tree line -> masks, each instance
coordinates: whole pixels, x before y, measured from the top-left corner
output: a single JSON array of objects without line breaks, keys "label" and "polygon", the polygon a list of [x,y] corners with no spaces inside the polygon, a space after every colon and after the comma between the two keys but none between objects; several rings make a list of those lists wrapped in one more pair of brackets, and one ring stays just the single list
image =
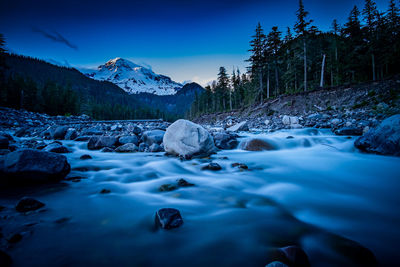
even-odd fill
[{"label": "tree line", "polygon": [[400,74],[400,19],[398,6],[394,0],[389,1],[387,10],[383,12],[379,11],[374,0],[365,0],[362,11],[356,5],[350,12],[346,22],[341,26],[336,19],[332,21],[331,31],[321,32],[309,17],[302,0],[300,0],[296,14],[297,20],[293,28],[287,27],[284,34],[276,25],[266,34],[259,22],[257,26],[250,42],[250,48],[251,56],[247,61],[249,65],[247,73],[242,74],[235,68],[230,76],[225,67],[220,67],[217,80],[206,86],[206,92],[196,97],[188,116],[194,117],[206,113],[227,111],[263,102],[265,99],[274,98],[284,94],[290,94],[298,92],[363,82],[380,80]]}]

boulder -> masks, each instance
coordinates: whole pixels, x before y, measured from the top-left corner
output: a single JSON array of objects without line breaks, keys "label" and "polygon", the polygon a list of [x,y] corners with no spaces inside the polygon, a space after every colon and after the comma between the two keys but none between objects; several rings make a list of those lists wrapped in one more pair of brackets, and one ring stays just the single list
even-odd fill
[{"label": "boulder", "polygon": [[140,135],[142,133],[142,129],[139,127],[135,125],[134,127],[133,125],[132,132],[133,133],[136,135]]},{"label": "boulder", "polygon": [[104,134],[102,130],[97,127],[94,127],[86,129],[81,132],[81,136],[94,136],[98,135],[100,136]]},{"label": "boulder", "polygon": [[265,266],[266,267],[289,267],[289,266],[279,261],[274,261],[270,263]]},{"label": "boulder", "polygon": [[301,247],[295,246],[289,246],[281,248],[280,247],[279,251],[283,259],[282,261],[286,263],[290,266],[308,267],[311,266],[307,255]]},{"label": "boulder", "polygon": [[189,182],[182,178],[181,178],[177,180],[177,183],[179,187],[190,187],[195,186],[195,185]]},{"label": "boulder", "polygon": [[163,147],[155,143],[154,143],[149,147],[149,151],[152,152],[162,152],[164,151]]},{"label": "boulder", "polygon": [[90,155],[86,154],[83,155],[79,158],[82,160],[92,159],[92,157]]},{"label": "boulder", "polygon": [[7,137],[0,135],[0,149],[7,149],[9,145],[9,139]]},{"label": "boulder", "polygon": [[282,119],[282,123],[285,125],[290,126],[293,128],[301,128],[301,125],[299,123],[299,118],[295,116],[290,116],[284,115]]},{"label": "boulder", "polygon": [[15,207],[18,212],[26,212],[36,210],[41,208],[45,206],[45,204],[35,199],[27,197],[23,197],[17,204],[16,207]]},{"label": "boulder", "polygon": [[230,149],[234,149],[237,147],[238,143],[237,139],[237,135],[230,134],[228,133],[218,132],[213,134],[214,142],[216,147],[220,149],[226,149],[226,150]]},{"label": "boulder", "polygon": [[161,130],[150,130],[152,131],[147,131],[143,133],[142,137],[142,141],[148,145],[149,146],[150,146],[155,143],[156,144],[160,144],[163,142],[163,138],[165,133],[165,131]]},{"label": "boulder", "polygon": [[52,138],[56,140],[63,140],[68,130],[68,127],[66,126],[60,126],[56,128],[52,134]]},{"label": "boulder", "polygon": [[134,135],[130,136],[121,136],[118,141],[121,145],[127,144],[128,143],[132,143],[136,145],[137,147],[138,143],[139,145],[138,138]]},{"label": "boulder", "polygon": [[138,148],[135,144],[131,143],[127,143],[123,145],[116,148],[115,151],[115,152],[126,153],[130,153],[139,151],[138,150]]},{"label": "boulder", "polygon": [[230,127],[227,129],[225,130],[232,132],[245,131],[249,131],[249,129],[247,121],[242,121],[244,122],[241,122],[235,125]]},{"label": "boulder", "polygon": [[147,144],[143,143],[142,142],[139,146],[139,152],[147,152],[149,150],[149,146]]},{"label": "boulder", "polygon": [[77,138],[78,136],[78,134],[75,128],[69,128],[66,133],[64,139],[67,140],[73,140]]},{"label": "boulder", "polygon": [[92,136],[89,140],[87,146],[89,150],[98,150],[106,147],[110,148],[114,148],[116,145],[118,141],[116,137],[112,136]]},{"label": "boulder", "polygon": [[352,127],[343,127],[338,129],[334,132],[336,135],[343,136],[361,136],[363,134],[363,130],[362,128]]},{"label": "boulder", "polygon": [[221,170],[223,168],[217,163],[210,163],[202,167],[202,170],[206,170],[217,171]]},{"label": "boulder", "polygon": [[369,131],[355,141],[355,146],[359,149],[365,152],[386,155],[400,156],[400,114],[397,114],[386,119],[377,127],[369,130]]},{"label": "boulder", "polygon": [[6,183],[18,184],[22,183],[35,184],[58,181],[64,178],[70,171],[70,166],[65,156],[55,153],[30,149],[22,149],[9,153],[4,156],[3,160],[0,164],[0,171],[1,177],[0,182],[4,181]]},{"label": "boulder", "polygon": [[175,122],[168,127],[163,139],[164,149],[169,154],[186,157],[199,156],[207,156],[211,154],[215,153],[216,149],[213,139],[209,132],[199,125],[186,120],[180,119]]},{"label": "boulder", "polygon": [[43,148],[44,151],[58,153],[69,153],[71,152],[68,148],[64,146],[59,144],[60,143],[53,142],[55,143],[52,143]]},{"label": "boulder", "polygon": [[157,211],[155,217],[155,222],[156,226],[167,230],[179,227],[183,224],[183,220],[179,211],[179,210],[171,208],[164,208]]},{"label": "boulder", "polygon": [[275,147],[266,141],[265,140],[257,139],[250,139],[241,143],[240,148],[241,146],[241,149],[249,151],[260,151],[271,150],[275,150]]},{"label": "boulder", "polygon": [[13,262],[12,259],[8,254],[3,251],[0,250],[0,266],[7,267],[13,266],[12,265]]}]

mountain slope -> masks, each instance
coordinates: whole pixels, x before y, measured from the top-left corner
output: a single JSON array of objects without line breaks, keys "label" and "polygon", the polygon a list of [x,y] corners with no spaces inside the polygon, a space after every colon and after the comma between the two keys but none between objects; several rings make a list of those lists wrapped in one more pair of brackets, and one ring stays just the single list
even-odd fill
[{"label": "mountain slope", "polygon": [[148,93],[159,95],[174,95],[182,88],[182,84],[173,81],[168,77],[163,75],[155,74],[152,70],[136,64],[128,60],[120,58],[115,58],[98,67],[97,70],[82,70],[87,76],[96,80],[113,82],[129,94]]}]

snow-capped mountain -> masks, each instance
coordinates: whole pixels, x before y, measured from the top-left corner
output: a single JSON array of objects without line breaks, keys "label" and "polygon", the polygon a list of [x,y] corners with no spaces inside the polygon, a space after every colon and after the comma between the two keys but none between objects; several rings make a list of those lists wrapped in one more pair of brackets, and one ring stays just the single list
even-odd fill
[{"label": "snow-capped mountain", "polygon": [[183,86],[183,85],[172,80],[168,77],[160,74],[155,74],[152,70],[136,64],[128,60],[120,58],[115,58],[98,67],[97,70],[80,70],[89,77],[98,80],[112,82],[130,94],[145,93],[149,93],[159,95],[172,95],[177,93]]}]

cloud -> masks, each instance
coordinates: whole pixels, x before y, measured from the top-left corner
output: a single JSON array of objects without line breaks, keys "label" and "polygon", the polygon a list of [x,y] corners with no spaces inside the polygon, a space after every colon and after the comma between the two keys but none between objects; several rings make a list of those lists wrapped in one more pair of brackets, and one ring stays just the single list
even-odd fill
[{"label": "cloud", "polygon": [[55,42],[63,43],[64,44],[73,49],[78,50],[78,48],[77,46],[73,44],[60,34],[57,32],[50,33],[37,28],[32,28],[33,32],[34,32],[38,33],[47,38]]}]

